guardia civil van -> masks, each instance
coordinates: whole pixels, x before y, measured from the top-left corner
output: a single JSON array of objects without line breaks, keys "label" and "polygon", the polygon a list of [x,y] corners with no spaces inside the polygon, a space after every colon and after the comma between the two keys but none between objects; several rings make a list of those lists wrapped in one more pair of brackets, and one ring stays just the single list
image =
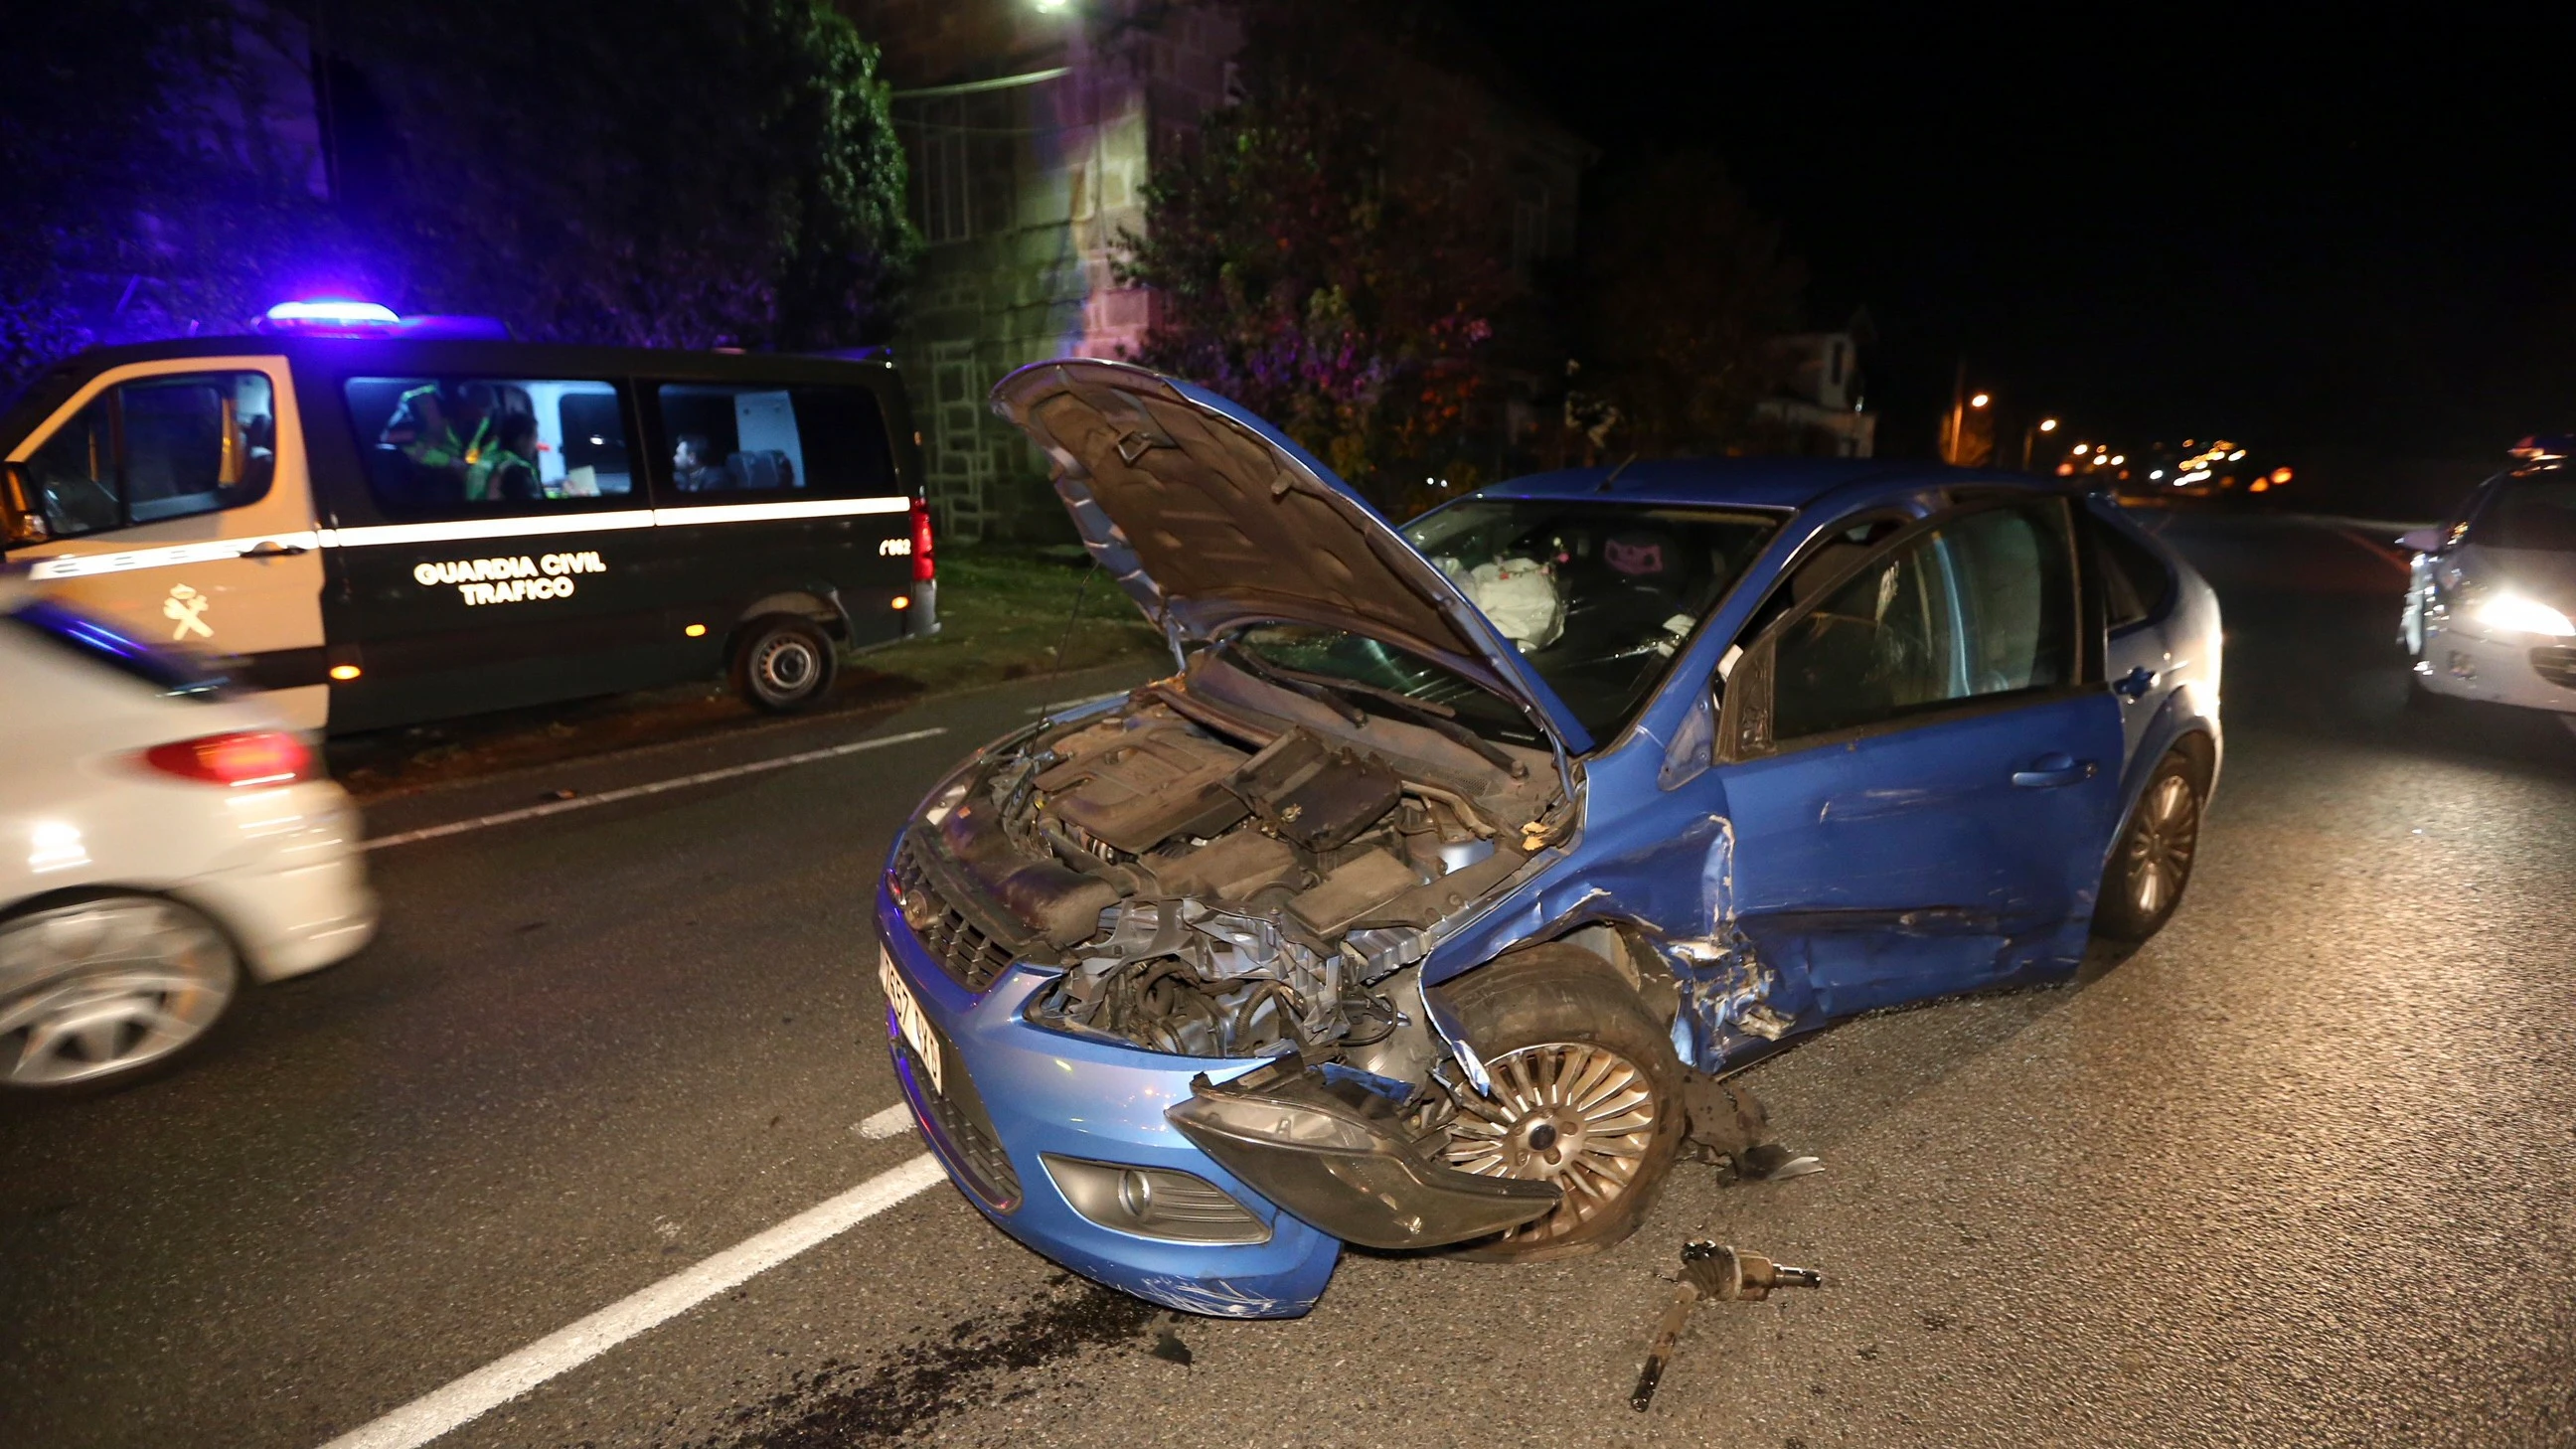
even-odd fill
[{"label": "guardia civil van", "polygon": [[711,353],[522,344],[481,319],[407,318],[364,304],[286,304],[248,333],[89,350],[37,379],[0,418],[0,515],[11,573],[146,637],[198,647],[297,725],[339,733],[677,682],[723,670],[756,706],[788,712],[829,688],[838,651],[936,631],[934,568],[915,433],[890,359]]}]

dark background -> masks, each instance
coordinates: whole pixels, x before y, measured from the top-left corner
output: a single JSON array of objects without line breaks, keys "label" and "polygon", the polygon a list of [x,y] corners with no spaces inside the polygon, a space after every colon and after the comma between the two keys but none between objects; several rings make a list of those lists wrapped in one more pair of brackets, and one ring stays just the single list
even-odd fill
[{"label": "dark background", "polygon": [[2405,17],[2316,8],[2314,23],[2200,17],[2153,6],[2011,14],[1938,6],[1896,8],[1487,0],[1468,21],[1563,122],[1604,149],[1604,166],[1662,148],[1713,147],[1810,267],[1810,322],[1834,326],[1866,304],[1882,338],[1870,365],[1883,453],[1929,454],[1959,356],[2004,410],[1999,437],[2041,412],[2124,446],[2220,434],[2321,464],[2365,493],[2377,474],[2495,461],[2521,433],[2576,427],[2576,189],[2571,22],[2428,7]]}]

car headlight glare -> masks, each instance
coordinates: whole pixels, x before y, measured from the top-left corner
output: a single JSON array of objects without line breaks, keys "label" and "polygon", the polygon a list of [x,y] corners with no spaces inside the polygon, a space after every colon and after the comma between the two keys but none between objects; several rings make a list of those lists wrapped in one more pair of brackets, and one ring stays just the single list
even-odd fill
[{"label": "car headlight glare", "polygon": [[2497,592],[2478,602],[2473,610],[2476,621],[2490,628],[2556,637],[2576,636],[2576,626],[2564,612],[2521,595],[2508,592]]}]

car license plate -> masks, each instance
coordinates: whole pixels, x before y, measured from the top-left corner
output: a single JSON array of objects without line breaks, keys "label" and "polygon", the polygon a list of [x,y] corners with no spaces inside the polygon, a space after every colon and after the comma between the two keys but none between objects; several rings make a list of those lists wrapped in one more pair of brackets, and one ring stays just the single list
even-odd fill
[{"label": "car license plate", "polygon": [[911,992],[896,970],[889,950],[881,948],[880,980],[902,1036],[924,1067],[933,1092],[944,1097],[943,1064],[939,1043]]}]

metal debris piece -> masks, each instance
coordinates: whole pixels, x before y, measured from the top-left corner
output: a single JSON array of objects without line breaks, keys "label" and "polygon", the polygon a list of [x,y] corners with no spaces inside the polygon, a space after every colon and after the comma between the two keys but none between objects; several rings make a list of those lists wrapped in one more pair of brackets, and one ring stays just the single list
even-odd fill
[{"label": "metal debris piece", "polygon": [[1823,1170],[1824,1165],[1817,1156],[1810,1154],[1794,1154],[1777,1143],[1762,1143],[1737,1156],[1738,1169],[1743,1176],[1751,1179],[1777,1181],[1805,1175]]},{"label": "metal debris piece", "polygon": [[1776,1287],[1819,1287],[1822,1281],[1819,1272],[1776,1263],[1768,1258],[1704,1239],[1687,1242],[1682,1251],[1683,1280],[1665,1311],[1629,1401],[1633,1410],[1647,1410],[1693,1307],[1700,1301],[1761,1301]]}]

